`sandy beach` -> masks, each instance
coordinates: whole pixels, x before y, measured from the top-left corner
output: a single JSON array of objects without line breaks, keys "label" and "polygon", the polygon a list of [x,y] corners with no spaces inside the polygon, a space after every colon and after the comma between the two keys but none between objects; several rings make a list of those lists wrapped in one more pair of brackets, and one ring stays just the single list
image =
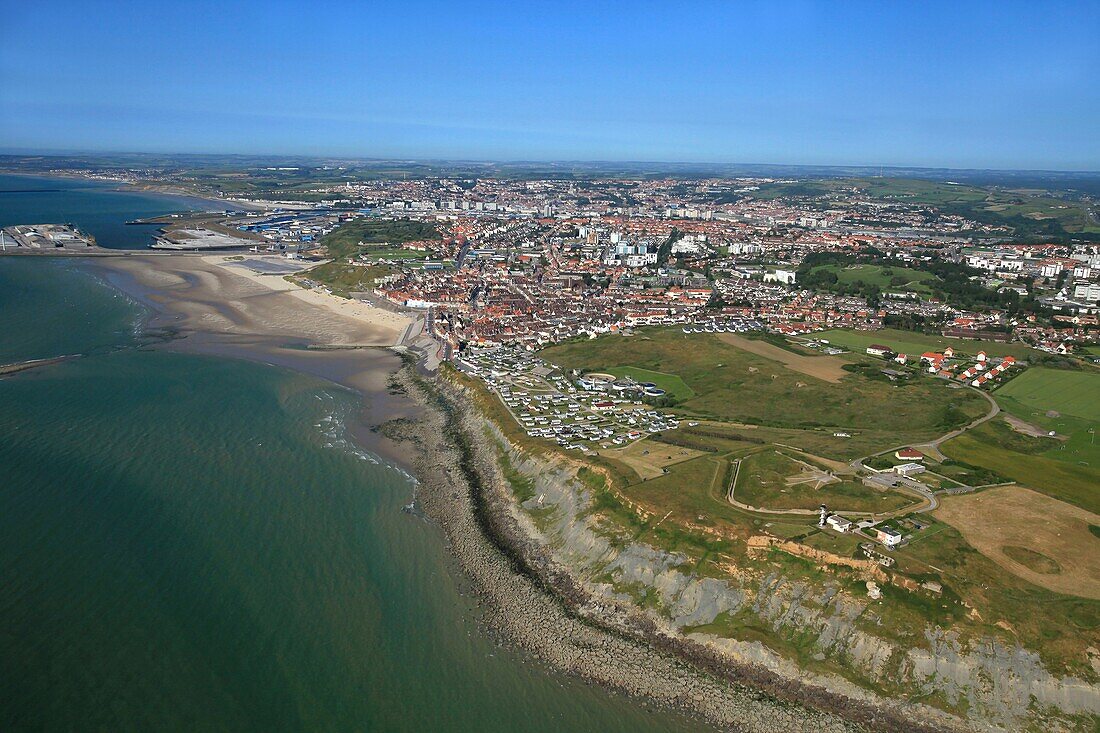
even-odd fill
[{"label": "sandy beach", "polygon": [[342,347],[395,346],[412,320],[405,316],[316,291],[306,290],[284,279],[281,275],[259,274],[224,256],[180,256],[135,256],[111,259],[103,268],[123,272],[144,289],[143,298],[170,307],[176,317],[176,326],[207,332],[218,332],[238,336],[280,336],[316,347]]},{"label": "sandy beach", "polygon": [[146,328],[166,334],[166,348],[256,361],[300,371],[352,389],[364,396],[362,414],[348,428],[364,447],[407,469],[407,451],[376,431],[376,426],[392,419],[416,417],[420,408],[389,389],[389,380],[402,361],[390,347],[397,345],[414,321],[403,315],[301,288],[277,275],[260,275],[220,255],[135,255],[81,260],[107,282],[151,309]]},{"label": "sandy beach", "polygon": [[[639,614],[610,609],[583,589],[583,585],[551,557],[534,536],[517,525],[515,509],[483,433],[485,423],[447,379],[418,377],[413,366],[404,367],[392,348],[412,321],[406,316],[299,287],[280,276],[260,274],[223,255],[138,255],[84,261],[111,283],[152,309],[146,330],[164,332],[164,348],[259,361],[311,374],[358,391],[364,398],[360,418],[347,426],[359,444],[418,477],[417,505],[442,527],[453,555],[481,599],[488,625],[512,645],[534,655],[549,667],[696,716],[717,728],[750,731],[849,731],[890,726],[903,720],[897,712],[752,667],[733,665],[706,652],[696,644],[671,638]],[[911,731],[950,729],[926,722],[906,721]]]}]

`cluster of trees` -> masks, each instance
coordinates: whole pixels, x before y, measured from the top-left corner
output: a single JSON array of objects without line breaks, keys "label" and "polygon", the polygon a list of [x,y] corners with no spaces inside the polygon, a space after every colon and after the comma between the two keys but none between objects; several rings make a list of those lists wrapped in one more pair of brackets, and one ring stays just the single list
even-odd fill
[{"label": "cluster of trees", "polygon": [[822,263],[813,264],[807,267],[806,263],[819,254],[834,254],[832,253],[814,253],[807,257],[797,274],[797,281],[799,285],[808,289],[829,291],[844,296],[860,297],[866,300],[870,307],[876,308],[881,304],[882,292],[881,287],[875,283],[868,283],[858,279],[846,283],[840,281],[836,272],[828,269],[813,269],[821,264],[832,264]]},{"label": "cluster of trees", "polygon": [[[1024,282],[1028,295],[1022,295],[1014,289],[999,291],[985,287],[980,280],[982,272],[963,264],[938,258],[910,263],[908,267],[930,273],[936,278],[922,282],[940,298],[956,307],[973,310],[986,308],[1004,310],[1011,316],[1023,313],[1046,314],[1046,310],[1037,301],[1032,293],[1030,282]],[[827,265],[848,266],[858,264],[871,264],[885,266],[884,274],[892,274],[888,267],[893,263],[883,252],[874,248],[869,248],[861,253],[817,252],[809,254],[798,269],[797,283],[807,288],[861,297],[873,308],[881,305],[882,289],[878,284],[857,280],[847,283],[840,282],[835,271],[820,268]],[[890,285],[901,285],[907,281],[905,277],[895,276],[890,279]]]},{"label": "cluster of trees", "polygon": [[659,246],[657,254],[657,266],[664,266],[670,260],[672,249],[673,244],[685,235],[674,227],[661,245]]}]

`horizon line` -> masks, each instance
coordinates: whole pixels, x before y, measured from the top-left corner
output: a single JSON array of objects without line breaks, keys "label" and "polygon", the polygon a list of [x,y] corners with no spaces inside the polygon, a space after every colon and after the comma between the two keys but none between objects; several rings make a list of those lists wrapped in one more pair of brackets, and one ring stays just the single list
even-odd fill
[{"label": "horizon line", "polygon": [[218,157],[242,157],[276,159],[294,159],[320,161],[435,163],[488,165],[585,165],[668,166],[774,168],[868,169],[903,171],[907,170],[934,171],[1100,175],[1100,169],[1018,168],[990,167],[958,167],[939,165],[846,163],[788,163],[661,160],[538,158],[493,159],[489,158],[332,155],[301,153],[237,153],[223,152],[108,150],[64,149],[25,149],[0,147],[0,156],[7,157],[35,156],[48,157],[77,156],[97,157],[110,156],[156,156],[179,157],[185,156]]}]

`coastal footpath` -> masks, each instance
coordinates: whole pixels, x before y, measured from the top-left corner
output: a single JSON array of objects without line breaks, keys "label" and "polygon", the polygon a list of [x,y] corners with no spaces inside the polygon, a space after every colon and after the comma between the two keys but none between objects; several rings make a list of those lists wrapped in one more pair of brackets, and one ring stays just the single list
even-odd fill
[{"label": "coastal footpath", "polygon": [[415,471],[420,481],[415,501],[425,514],[439,523],[458,562],[480,596],[487,623],[513,645],[533,654],[554,669],[672,708],[687,711],[720,728],[747,732],[892,730],[923,731],[965,730],[957,721],[921,706],[889,707],[841,695],[756,666],[734,663],[695,641],[673,635],[645,613],[625,603],[594,593],[557,559],[516,504],[498,465],[494,439],[459,387],[444,377],[426,378],[408,364],[392,379],[394,388],[405,392],[424,408],[422,419],[382,426],[390,436],[416,445]]}]

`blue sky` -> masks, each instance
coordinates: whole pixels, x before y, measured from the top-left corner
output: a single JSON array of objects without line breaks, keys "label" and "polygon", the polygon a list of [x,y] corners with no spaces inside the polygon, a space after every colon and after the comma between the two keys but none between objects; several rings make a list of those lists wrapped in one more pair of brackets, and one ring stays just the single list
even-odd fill
[{"label": "blue sky", "polygon": [[1100,3],[842,2],[405,2],[103,3],[0,0],[0,147],[7,149],[300,154],[341,156],[523,160],[648,160],[1100,170]]}]

